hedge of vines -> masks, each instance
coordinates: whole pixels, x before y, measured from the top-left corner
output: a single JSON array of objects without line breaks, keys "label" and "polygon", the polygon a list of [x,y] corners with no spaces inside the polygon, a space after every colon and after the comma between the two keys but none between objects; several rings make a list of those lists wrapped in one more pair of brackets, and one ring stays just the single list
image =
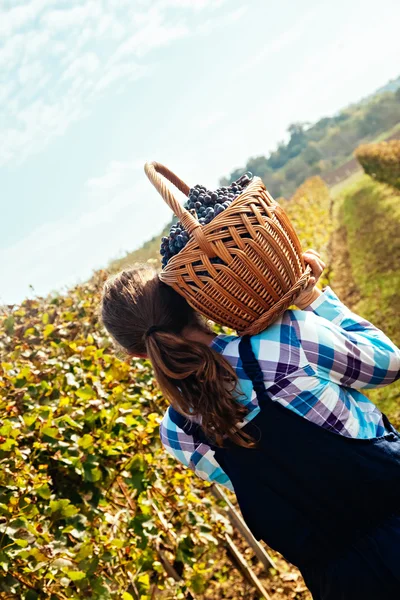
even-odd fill
[{"label": "hedge of vines", "polygon": [[[232,569],[220,548],[224,532],[231,529],[226,519],[211,510],[214,500],[207,490],[209,486],[171,458],[161,449],[158,428],[166,403],[155,385],[150,363],[142,360],[125,361],[116,355],[98,320],[97,311],[101,288],[107,274],[101,270],[87,284],[75,286],[67,295],[27,300],[16,306],[2,307],[0,314],[0,598],[43,599],[94,599],[151,600],[156,589],[158,598],[187,598],[187,590],[200,595],[211,586],[217,587],[232,577]],[[290,202],[282,201],[290,212],[304,244],[324,252],[329,234],[329,197],[327,189],[321,180],[313,178],[302,187]],[[183,579],[177,583],[167,571],[166,561]]]},{"label": "hedge of vines", "polygon": [[381,182],[387,183],[399,189],[400,189],[400,140],[391,140],[391,141],[372,144],[366,144],[359,146],[355,152],[356,157],[367,174]]}]

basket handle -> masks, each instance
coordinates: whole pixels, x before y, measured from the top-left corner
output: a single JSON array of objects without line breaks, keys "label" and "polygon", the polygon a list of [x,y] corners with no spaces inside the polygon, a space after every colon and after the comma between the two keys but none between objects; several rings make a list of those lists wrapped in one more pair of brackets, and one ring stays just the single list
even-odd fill
[{"label": "basket handle", "polygon": [[189,186],[170,170],[159,162],[147,162],[144,167],[145,172],[150,181],[160,194],[166,203],[180,220],[182,224],[189,234],[193,234],[200,248],[210,258],[217,256],[212,245],[208,241],[203,231],[202,226],[194,216],[186,209],[182,205],[175,197],[165,183],[163,177],[169,181],[187,197],[190,190]]}]

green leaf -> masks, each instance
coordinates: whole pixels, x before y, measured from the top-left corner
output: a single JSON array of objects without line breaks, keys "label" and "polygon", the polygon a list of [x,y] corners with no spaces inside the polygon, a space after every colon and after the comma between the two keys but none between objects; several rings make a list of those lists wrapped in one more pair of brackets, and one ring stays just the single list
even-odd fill
[{"label": "green leaf", "polygon": [[80,438],[78,442],[78,446],[85,449],[92,445],[94,440],[93,436],[89,434],[85,434]]},{"label": "green leaf", "polygon": [[78,581],[83,579],[86,577],[86,573],[85,573],[82,571],[66,571],[66,575],[70,578],[71,581]]},{"label": "green leaf", "polygon": [[113,547],[117,548],[121,548],[125,546],[126,544],[126,540],[120,539],[113,539],[110,544]]},{"label": "green leaf", "polygon": [[99,563],[99,557],[95,556],[91,561],[89,566],[87,569],[87,576],[90,577],[95,573]]},{"label": "green leaf", "polygon": [[96,466],[92,464],[88,463],[90,464],[85,463],[83,466],[84,468],[84,479],[85,481],[94,482],[99,481],[102,477],[102,473],[100,469]]},{"label": "green leaf", "polygon": [[0,514],[4,515],[8,515],[7,516],[11,514],[6,504],[2,503],[0,503]]},{"label": "green leaf", "polygon": [[56,439],[61,436],[60,435],[59,428],[47,426],[49,427],[44,427],[42,430],[42,434],[48,437]]},{"label": "green leaf", "polygon": [[84,400],[89,400],[95,398],[96,398],[96,394],[94,390],[88,385],[86,385],[81,388],[75,392],[78,397]]},{"label": "green leaf", "polygon": [[205,591],[206,587],[206,580],[201,574],[197,573],[193,575],[190,581],[190,586],[194,593],[198,594],[202,594]]},{"label": "green leaf", "polygon": [[38,600],[39,597],[37,592],[33,590],[28,590],[25,595],[24,598],[24,600]]},{"label": "green leaf", "polygon": [[0,445],[0,450],[6,451],[10,451],[16,444],[16,442],[14,439],[10,438]]},{"label": "green leaf", "polygon": [[65,424],[69,425],[74,428],[79,429],[83,429],[83,425],[74,420],[68,415],[64,415],[58,419],[57,418],[57,422],[60,421],[61,421]]},{"label": "green leaf", "polygon": [[38,495],[44,499],[49,499],[51,495],[51,491],[48,485],[49,484],[44,484],[35,490]]},{"label": "green leaf", "polygon": [[37,414],[24,414],[22,418],[27,426],[28,427],[29,427],[37,420],[38,416]]},{"label": "green leaf", "polygon": [[4,328],[8,335],[12,335],[14,332],[14,326],[15,322],[13,317],[14,316],[10,315],[4,320]]},{"label": "green leaf", "polygon": [[71,505],[70,500],[66,499],[61,499],[59,500],[51,500],[49,505],[51,513],[56,515],[56,517],[59,512],[60,518],[65,517],[70,517],[75,515],[79,512],[77,508],[73,505]]},{"label": "green leaf", "polygon": [[0,566],[4,571],[8,572],[9,565],[10,563],[10,559],[8,555],[3,551],[0,551]]}]

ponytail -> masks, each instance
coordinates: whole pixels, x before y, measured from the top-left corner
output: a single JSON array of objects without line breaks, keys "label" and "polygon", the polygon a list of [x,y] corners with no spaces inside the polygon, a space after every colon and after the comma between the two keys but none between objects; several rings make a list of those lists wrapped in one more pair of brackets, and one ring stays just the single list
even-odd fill
[{"label": "ponytail", "polygon": [[188,341],[180,335],[162,331],[158,331],[147,337],[146,342],[147,354],[152,364],[157,382],[164,395],[178,412],[189,418],[193,418],[200,423],[205,435],[218,446],[222,446],[224,435],[241,445],[251,446],[250,437],[236,427],[248,411],[245,406],[236,401],[244,394],[238,389],[238,380],[235,370],[225,358],[204,343]]},{"label": "ponytail", "polygon": [[182,331],[187,327],[207,333],[214,333],[203,317],[198,313],[171,287],[160,281],[155,270],[146,264],[135,269],[126,270],[109,279],[104,286],[101,308],[101,314],[104,325],[119,346],[132,356],[147,356],[152,364],[158,386],[170,403],[179,413],[200,423],[205,435],[218,446],[222,446],[225,436],[241,446],[251,447],[255,445],[251,437],[237,427],[249,410],[237,400],[244,394],[239,390],[237,374],[231,364],[219,353],[206,344],[199,341],[192,341],[183,336]]}]

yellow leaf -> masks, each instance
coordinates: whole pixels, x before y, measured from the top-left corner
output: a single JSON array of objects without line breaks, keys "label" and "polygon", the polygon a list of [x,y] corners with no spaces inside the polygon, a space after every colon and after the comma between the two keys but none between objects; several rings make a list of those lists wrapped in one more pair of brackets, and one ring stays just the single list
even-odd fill
[{"label": "yellow leaf", "polygon": [[142,583],[145,587],[149,587],[150,585],[150,581],[148,572],[138,577],[138,582]]},{"label": "yellow leaf", "polygon": [[45,339],[49,337],[54,330],[55,328],[53,324],[47,324],[43,331],[43,335]]}]

